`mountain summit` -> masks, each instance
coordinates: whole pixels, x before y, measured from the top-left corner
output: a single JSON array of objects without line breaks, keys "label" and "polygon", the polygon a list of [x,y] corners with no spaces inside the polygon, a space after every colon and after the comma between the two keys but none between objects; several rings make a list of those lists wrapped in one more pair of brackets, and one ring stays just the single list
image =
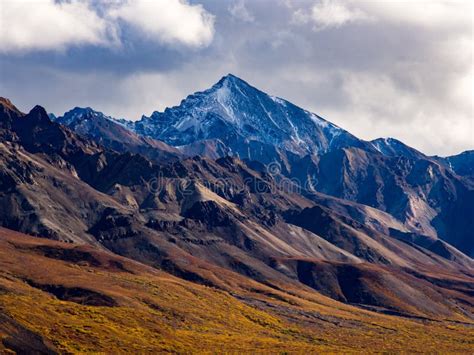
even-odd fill
[{"label": "mountain summit", "polygon": [[221,140],[233,154],[243,158],[253,159],[257,156],[261,156],[261,150],[266,147],[271,150],[275,148],[301,156],[309,154],[319,154],[338,147],[360,145],[360,141],[349,133],[327,121],[317,115],[300,108],[285,100],[267,94],[257,89],[238,77],[228,73],[209,89],[192,94],[182,101],[179,106],[168,108],[163,112],[155,112],[149,117],[145,117],[130,126],[138,133],[160,140],[175,146],[183,146],[206,140]]},{"label": "mountain summit", "polygon": [[162,142],[146,137],[140,136],[119,124],[115,119],[89,107],[84,108],[76,107],[64,113],[64,115],[59,117],[49,116],[57,123],[67,126],[74,131],[79,134],[95,141],[103,146],[119,152],[130,152],[142,154],[152,160],[160,161],[178,158],[181,154],[178,150]]}]

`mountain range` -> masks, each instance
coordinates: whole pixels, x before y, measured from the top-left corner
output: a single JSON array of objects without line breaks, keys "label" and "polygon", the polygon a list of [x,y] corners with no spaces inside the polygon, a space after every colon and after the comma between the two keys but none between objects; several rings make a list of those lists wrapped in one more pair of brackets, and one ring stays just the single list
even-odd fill
[{"label": "mountain range", "polygon": [[[153,152],[173,151],[153,141],[136,144],[143,137],[164,142],[180,151],[183,156],[205,156],[213,159],[229,156],[235,156],[242,160],[270,164],[301,187],[312,188],[322,193],[370,206],[389,213],[415,232],[445,240],[472,257],[474,252],[471,241],[472,219],[467,216],[474,216],[473,192],[472,151],[448,158],[429,157],[393,138],[364,141],[318,116],[281,99],[266,94],[229,73],[210,89],[189,96],[178,106],[157,112],[136,122],[123,121],[111,129],[113,119],[90,109],[83,110],[96,119],[83,120],[88,115],[79,114],[80,108],[64,113],[57,121],[90,138],[113,149],[124,150],[120,145],[126,145],[126,150],[141,153],[153,159]],[[130,131],[135,132],[140,138],[129,139]],[[131,130],[124,133],[124,126]],[[159,149],[149,149],[150,145]]]},{"label": "mountain range", "polygon": [[[106,344],[119,345],[110,333],[95,334],[95,349],[85,335],[72,338],[66,328],[59,327],[60,344],[41,324],[50,324],[54,301],[74,308],[75,319],[59,313],[55,315],[78,328],[94,308],[108,324],[108,329],[134,329],[121,313],[133,309],[131,317],[157,317],[166,313],[160,331],[174,325],[187,341],[177,343],[178,336],[165,335],[166,343],[153,338],[152,350],[187,351],[205,334],[201,350],[217,349],[215,334],[230,333],[247,349],[355,350],[376,345],[377,341],[365,342],[375,323],[383,338],[385,350],[397,350],[397,342],[414,351],[426,350],[420,334],[438,342],[438,350],[467,350],[473,322],[474,250],[472,239],[474,208],[474,177],[472,169],[472,151],[445,158],[427,156],[395,139],[362,140],[330,122],[287,101],[266,94],[229,73],[209,89],[189,96],[178,105],[135,122],[114,119],[90,108],[77,107],[56,118],[38,105],[25,115],[7,99],[0,99],[0,208],[1,242],[0,305],[5,314],[0,320],[0,342],[7,350],[28,351],[26,338],[43,352],[106,349]],[[38,295],[41,311],[31,322],[24,319],[31,291]],[[181,303],[191,298],[202,302],[203,314],[183,306],[173,308],[172,298]],[[217,322],[225,308],[245,317]],[[39,270],[20,270],[13,260],[24,259]],[[154,330],[151,319],[138,332],[144,336]],[[350,344],[333,337],[336,330],[352,339]],[[228,338],[220,350],[234,351]],[[53,274],[46,271],[52,264],[57,269]],[[262,340],[252,338],[252,328]]]}]

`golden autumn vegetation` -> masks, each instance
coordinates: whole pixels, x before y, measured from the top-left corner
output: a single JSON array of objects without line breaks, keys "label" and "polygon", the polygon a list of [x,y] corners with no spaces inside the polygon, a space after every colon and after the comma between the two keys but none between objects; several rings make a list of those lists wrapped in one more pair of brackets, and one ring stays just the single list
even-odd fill
[{"label": "golden autumn vegetation", "polygon": [[305,353],[318,351],[341,352],[446,352],[469,353],[474,347],[474,325],[467,320],[449,321],[395,317],[367,311],[337,302],[308,290],[293,289],[286,292],[276,290],[250,280],[246,284],[236,275],[240,286],[231,292],[192,283],[136,262],[85,246],[79,246],[30,237],[0,229],[0,352],[13,351],[18,343],[34,340],[53,352],[70,353],[99,352],[107,353],[188,352],[235,353],[240,352]]}]

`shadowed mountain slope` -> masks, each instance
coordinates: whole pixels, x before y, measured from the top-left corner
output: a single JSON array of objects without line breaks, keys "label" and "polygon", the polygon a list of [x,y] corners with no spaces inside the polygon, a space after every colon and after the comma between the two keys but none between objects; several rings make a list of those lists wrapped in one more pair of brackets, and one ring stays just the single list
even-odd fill
[{"label": "shadowed mountain slope", "polygon": [[471,151],[466,151],[459,154],[443,158],[437,158],[450,167],[456,174],[474,179],[474,150],[469,150]]}]

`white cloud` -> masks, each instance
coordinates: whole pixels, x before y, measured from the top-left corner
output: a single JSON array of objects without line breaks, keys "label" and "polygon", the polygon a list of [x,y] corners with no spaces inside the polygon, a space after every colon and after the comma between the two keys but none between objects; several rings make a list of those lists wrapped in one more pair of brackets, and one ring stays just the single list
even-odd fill
[{"label": "white cloud", "polygon": [[247,8],[245,3],[244,0],[238,0],[231,4],[228,9],[231,15],[235,18],[244,22],[251,22],[256,21],[254,17]]},{"label": "white cloud", "polygon": [[177,42],[196,47],[208,45],[212,40],[214,33],[214,16],[210,14],[200,5],[191,5],[183,0],[158,0],[154,1],[144,0],[128,0],[125,4],[121,3],[116,7],[109,11],[109,16],[114,19],[120,19],[128,23],[138,29],[150,39],[154,39],[162,43],[172,44]]},{"label": "white cloud", "polygon": [[370,17],[365,13],[359,9],[354,7],[350,7],[341,1],[327,0],[323,0],[313,5],[309,12],[305,9],[298,9],[293,14],[293,23],[303,23],[303,24],[311,22],[314,26],[314,30],[322,30],[328,28],[340,27],[349,23],[352,23],[370,20]]},{"label": "white cloud", "polygon": [[11,52],[37,50],[63,49],[68,46],[85,44],[104,45],[110,42],[109,30],[107,22],[91,9],[85,1],[76,1],[60,3],[56,3],[52,0],[40,0],[36,1],[20,0],[2,0],[0,7],[0,52]]},{"label": "white cloud", "polygon": [[101,3],[103,11],[99,12],[93,5],[93,0],[73,0],[60,2],[53,0],[2,0],[0,4],[0,52],[6,53],[42,50],[61,50],[73,46],[85,45],[106,46],[120,45],[121,40],[118,35],[121,31],[120,24],[126,23],[139,30],[141,35],[145,34],[147,39],[161,43],[171,45],[179,43],[187,46],[196,47],[208,45],[212,40],[214,33],[214,16],[209,13],[200,5],[191,5],[184,0],[160,0],[150,1],[144,0],[110,1]]},{"label": "white cloud", "polygon": [[298,8],[293,14],[293,23],[313,23],[316,30],[342,26],[351,23],[373,21],[371,22],[414,25],[426,28],[436,28],[440,29],[451,28],[462,28],[472,25],[473,2],[469,0],[407,0],[385,1],[361,0],[317,0],[310,9]]},{"label": "white cloud", "polygon": [[350,4],[357,5],[360,9],[381,21],[410,25],[417,25],[426,28],[435,28],[442,29],[452,27],[456,27],[461,28],[472,25],[472,12],[473,4],[471,0],[418,0],[374,1],[349,0]]}]

